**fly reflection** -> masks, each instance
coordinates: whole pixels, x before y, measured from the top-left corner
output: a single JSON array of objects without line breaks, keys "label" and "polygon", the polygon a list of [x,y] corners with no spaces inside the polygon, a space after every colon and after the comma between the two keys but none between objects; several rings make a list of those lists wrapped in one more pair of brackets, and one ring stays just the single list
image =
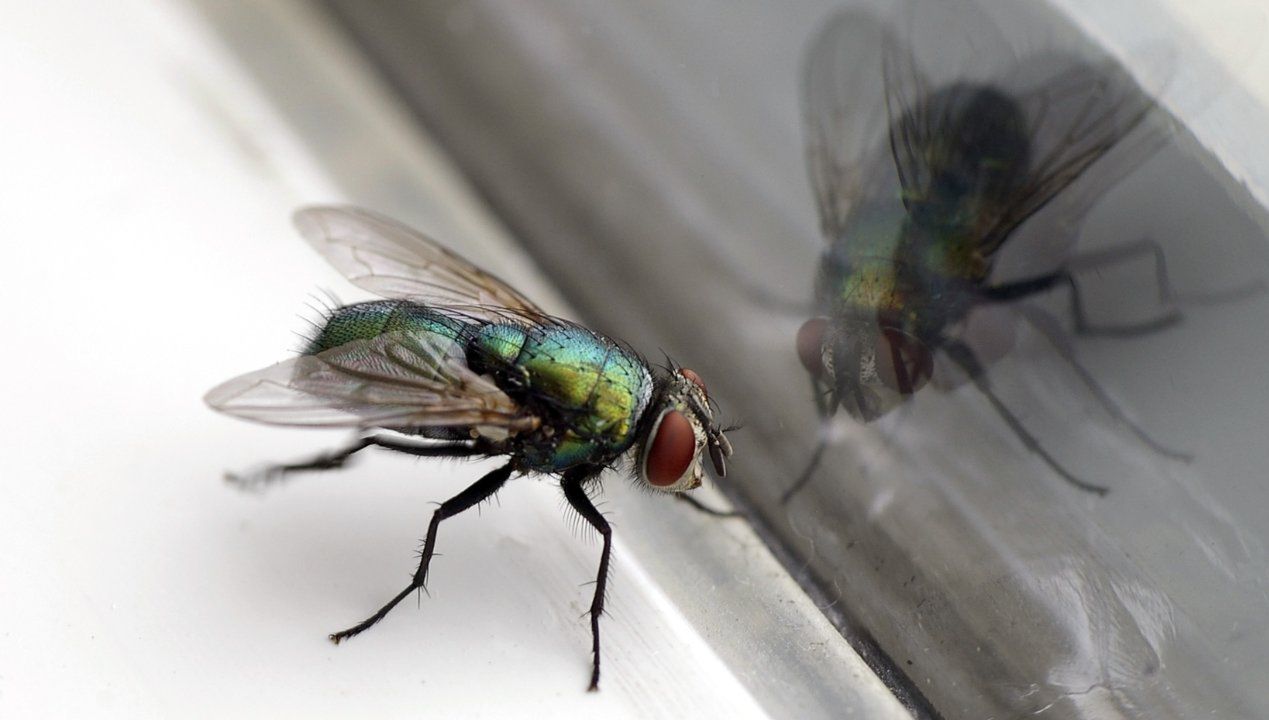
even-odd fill
[{"label": "fly reflection", "polygon": [[[825,242],[815,282],[815,314],[797,333],[797,351],[811,378],[818,411],[826,423],[840,407],[856,420],[870,422],[888,413],[933,381],[939,385],[950,372],[971,380],[1020,442],[1067,482],[1089,493],[1105,494],[1108,488],[1075,475],[1054,457],[995,392],[984,370],[998,356],[975,330],[975,318],[997,306],[1056,291],[1067,292],[1077,333],[1131,335],[1161,329],[1179,320],[1160,251],[1150,242],[1132,242],[1096,258],[1072,259],[1071,252],[1083,217],[1104,193],[1160,147],[1170,131],[1148,94],[1114,60],[1020,43],[969,0],[900,0],[894,20],[882,21],[861,10],[845,11],[829,21],[810,47],[804,71],[803,101],[808,169]],[[1161,303],[1157,317],[1135,325],[1098,325],[1086,314],[1078,275],[1087,268],[1131,260],[1143,255],[1155,257]],[[1062,352],[1092,396],[1152,449],[1181,460],[1185,455],[1158,444],[1132,423],[1069,352]],[[1056,325],[1031,311],[1020,314],[1062,351],[1065,346]],[[786,502],[810,480],[828,441],[823,431],[810,464],[784,496]],[[1007,248],[1014,268],[1006,279],[998,269]],[[1154,63],[1167,76],[1166,57]]]}]

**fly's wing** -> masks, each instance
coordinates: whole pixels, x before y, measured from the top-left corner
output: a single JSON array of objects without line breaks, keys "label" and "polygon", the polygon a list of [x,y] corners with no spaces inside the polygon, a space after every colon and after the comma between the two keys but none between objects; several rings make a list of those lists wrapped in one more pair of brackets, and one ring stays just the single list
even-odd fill
[{"label": "fly's wing", "polygon": [[887,118],[881,58],[888,32],[877,18],[864,10],[850,9],[833,16],[818,34],[807,51],[803,70],[802,103],[806,160],[810,183],[815,197],[824,238],[832,242],[843,235],[851,209],[867,196],[874,197],[898,192],[888,153],[880,153],[886,140]]},{"label": "fly's wing", "polygon": [[[882,41],[881,56],[884,107],[887,114],[889,133],[887,148],[901,187],[900,195],[911,213],[914,202],[929,199],[944,191],[934,185],[978,148],[971,147],[979,138],[963,139],[955,124],[959,112],[971,104],[978,89],[1004,74],[1015,60],[1014,50],[1005,39],[1004,32],[973,0],[899,0]],[[991,119],[999,113],[988,113],[983,119]]]},{"label": "fly's wing", "polygon": [[[984,233],[980,249],[984,255],[993,254],[1020,225],[1052,201],[1057,201],[1066,220],[1081,218],[1102,194],[1160,148],[1168,138],[1173,125],[1155,111],[1155,103],[1114,60],[1104,60],[1098,63],[1054,55],[1035,57],[1020,65],[1013,79],[1018,85],[1017,95],[1030,126],[1032,164],[1025,181],[1015,186]],[[1082,177],[1078,192],[1066,192]],[[1095,163],[1100,163],[1094,175],[1086,175]]]},{"label": "fly's wing", "polygon": [[[1049,34],[1054,21],[1026,15],[1021,6],[999,5],[990,16],[972,0],[902,0],[883,48],[885,95],[891,130],[890,143],[905,202],[948,192],[931,184],[947,177],[951,163],[981,163],[965,173],[980,185],[996,185],[989,194],[969,198],[982,187],[964,191],[967,199],[958,209],[968,212],[974,251],[983,259],[992,256],[1021,224],[1041,210],[1115,148],[1115,160],[1063,201],[1063,222],[1072,225],[1110,187],[1157,150],[1171,130],[1165,122],[1145,123],[1156,105],[1119,64],[1076,39]],[[982,143],[994,140],[991,133],[968,133],[964,115],[985,86],[997,90],[1017,116],[1026,147],[981,149]],[[1144,81],[1158,91],[1170,75],[1170,57],[1159,48],[1148,48],[1142,53],[1151,74]],[[986,112],[980,119],[1005,123],[998,113]],[[1000,173],[999,164],[1018,163],[1016,171]]]},{"label": "fly's wing", "polygon": [[436,306],[456,308],[476,317],[511,314],[533,317],[545,314],[540,308],[502,280],[478,267],[424,235],[391,219],[363,209],[349,206],[313,206],[296,211],[293,221],[303,238],[350,281],[357,286],[383,297],[409,299]]},{"label": "fly's wing", "polygon": [[407,428],[447,426],[497,427],[513,433],[537,427],[538,419],[527,414],[490,380],[468,369],[454,342],[439,338],[391,332],[371,339],[350,342],[316,354],[297,357],[225,382],[209,392],[204,399],[213,409],[245,419],[274,425],[363,428],[368,427]]}]

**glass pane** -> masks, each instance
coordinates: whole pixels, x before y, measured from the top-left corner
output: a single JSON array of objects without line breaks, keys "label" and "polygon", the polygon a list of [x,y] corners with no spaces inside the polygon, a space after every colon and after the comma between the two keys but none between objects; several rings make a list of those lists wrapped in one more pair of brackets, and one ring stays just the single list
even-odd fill
[{"label": "glass pane", "polygon": [[[331,0],[331,6],[590,323],[642,347],[659,347],[705,376],[723,411],[743,424],[725,491],[752,515],[837,623],[917,709],[946,716],[987,717],[1046,712],[1073,717],[1269,716],[1269,693],[1259,681],[1268,656],[1264,514],[1269,504],[1262,422],[1269,386],[1258,378],[1269,316],[1264,210],[1183,132],[1157,132],[1137,157],[1091,169],[1002,240],[990,287],[1071,270],[1090,325],[1159,324],[1157,331],[1098,337],[1076,332],[1066,280],[1014,302],[979,308],[992,340],[965,331],[988,385],[948,373],[869,423],[843,413],[823,427],[793,340],[808,317],[824,242],[805,166],[800,94],[805,54],[839,7],[833,2],[507,2],[361,3]],[[1040,107],[1025,95],[1053,71],[1014,38],[1043,37],[1087,61],[1116,93],[1127,93],[1113,67],[1054,11],[1015,3],[980,3],[1017,63],[993,64],[973,21],[953,12],[944,34],[896,29],[927,85],[897,93],[909,109],[937,100],[963,62],[994,76],[1029,113]],[[1142,1],[1143,42],[1122,49],[1146,94],[1162,93],[1184,116],[1241,90],[1209,67],[1162,12]],[[914,367],[899,393],[926,380],[921,347],[881,332],[874,340]],[[829,442],[817,472],[786,504],[780,498],[806,466],[821,436]],[[1031,135],[1036,147],[1078,164],[1074,137]],[[895,195],[899,174],[864,176],[871,192]],[[1030,167],[1059,167],[1039,152]],[[1096,81],[1076,72],[1075,93]],[[1072,480],[1107,488],[1105,495],[1079,488]],[[1142,127],[1159,131],[1167,120],[1152,117]],[[970,54],[946,38],[967,39]],[[1050,461],[1026,443],[1033,437]]]}]

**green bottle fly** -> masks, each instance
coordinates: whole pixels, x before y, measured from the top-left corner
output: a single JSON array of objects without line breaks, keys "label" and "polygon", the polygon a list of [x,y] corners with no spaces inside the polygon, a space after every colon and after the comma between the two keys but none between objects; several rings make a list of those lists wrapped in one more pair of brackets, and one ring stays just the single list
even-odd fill
[{"label": "green bottle fly", "polygon": [[[1145,121],[1156,105],[1114,60],[1091,53],[1047,49],[1044,39],[1008,37],[973,0],[898,0],[885,20],[858,8],[841,12],[827,23],[809,48],[804,69],[803,98],[808,170],[825,242],[815,283],[815,314],[797,333],[797,351],[812,379],[818,409],[825,421],[840,408],[859,421],[870,422],[892,411],[936,377],[936,353],[974,382],[1024,445],[1075,487],[1100,494],[1107,490],[1076,477],[1055,460],[995,395],[984,374],[986,362],[966,338],[975,310],[1066,287],[1073,295],[1077,326],[1087,331],[1077,284],[1068,266],[1043,266],[1018,279],[995,279],[1001,252],[1043,208],[1058,219],[1039,233],[1051,247],[1072,244],[1081,218],[1107,189],[1148,156],[1159,138]],[[786,501],[809,480],[826,446],[822,437],[809,465],[785,495]],[[1123,418],[1101,390],[1086,380],[1106,409]]]},{"label": "green bottle fly", "polygon": [[707,450],[716,474],[723,477],[731,446],[717,423],[701,377],[686,368],[654,369],[627,345],[548,314],[505,283],[425,237],[389,219],[352,207],[313,207],[298,212],[295,221],[305,239],[353,283],[385,298],[332,309],[299,357],[225,382],[205,397],[214,409],[245,419],[280,425],[347,427],[366,433],[351,445],[306,462],[269,467],[253,479],[267,481],[295,471],[339,468],[355,453],[372,446],[423,457],[505,457],[507,462],[440,506],[429,524],[419,565],[410,584],[370,618],[329,637],[337,643],[372,626],[413,591],[424,588],[440,522],[493,496],[514,474],[557,474],[566,500],[605,540],[590,611],[593,642],[592,690],[599,686],[599,630],[611,550],[611,528],[587,493],[603,471],[627,459],[638,482],[654,490],[678,495],[701,485],[701,455]]}]

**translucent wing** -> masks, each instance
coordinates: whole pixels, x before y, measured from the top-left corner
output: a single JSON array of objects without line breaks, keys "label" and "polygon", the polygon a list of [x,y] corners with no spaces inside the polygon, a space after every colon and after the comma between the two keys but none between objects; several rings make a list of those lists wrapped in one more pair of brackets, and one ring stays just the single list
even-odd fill
[{"label": "translucent wing", "polygon": [[881,59],[883,44],[889,33],[874,16],[864,11],[851,9],[838,14],[829,20],[809,47],[804,64],[802,94],[805,151],[809,178],[817,204],[823,236],[830,241],[842,236],[851,209],[864,195],[877,196],[897,192],[892,164],[888,153],[882,153],[888,125]]},{"label": "translucent wing", "polygon": [[355,285],[384,297],[410,299],[438,306],[459,308],[472,315],[496,314],[499,308],[527,316],[544,315],[540,308],[502,280],[478,267],[424,235],[390,219],[363,209],[347,206],[315,206],[296,211],[293,220],[304,239]]},{"label": "translucent wing", "polygon": [[[1114,149],[1114,161],[1080,184],[1080,192],[1061,198],[1063,222],[1073,226],[1102,193],[1157,150],[1170,131],[1166,123],[1145,124],[1156,104],[1117,63],[1082,43],[1041,34],[1051,24],[1017,14],[995,13],[990,17],[974,3],[963,0],[906,0],[883,44],[885,91],[891,130],[890,145],[905,201],[935,197],[945,201],[948,189],[932,187],[955,173],[969,181],[961,209],[970,213],[976,252],[985,258],[996,252],[1019,226],[1060,195]],[[1012,150],[990,145],[999,135],[990,124],[1014,122],[1007,112],[968,108],[981,100],[984,86],[998,92],[1015,111],[1027,145],[1024,157],[1009,157]],[[1166,53],[1151,52],[1152,82],[1162,87],[1171,73]],[[1026,164],[1015,172],[1002,172],[1000,165],[1015,159]],[[971,111],[976,122],[964,122]]]},{"label": "translucent wing", "polygon": [[[954,124],[958,114],[973,100],[976,89],[1005,77],[1017,59],[1001,28],[972,0],[899,0],[881,43],[880,57],[884,105],[888,120],[889,135],[887,146],[906,200],[931,196],[931,184],[947,174],[948,166],[963,160],[962,156],[981,149],[965,146],[980,138],[962,138]],[[985,112],[982,119],[994,119],[996,113]]]},{"label": "translucent wing", "polygon": [[1030,124],[1033,161],[1026,182],[1014,187],[980,246],[985,255],[993,253],[1016,228],[1064,191],[1114,151],[1113,162],[1102,163],[1079,189],[1061,200],[1065,216],[1081,217],[1101,194],[1161,147],[1172,128],[1161,116],[1153,125],[1144,123],[1155,109],[1154,100],[1139,88],[1116,61],[1103,61],[1096,64],[1059,56],[1034,58],[1020,66],[1017,78],[1033,72],[1041,79],[1026,82],[1017,93]]},{"label": "translucent wing", "polygon": [[448,426],[499,427],[512,433],[537,427],[538,418],[528,415],[491,381],[468,370],[454,342],[438,338],[390,332],[372,339],[355,341],[312,355],[304,355],[230,380],[209,391],[204,400],[215,409],[240,418],[271,424],[297,426],[410,428]]}]

